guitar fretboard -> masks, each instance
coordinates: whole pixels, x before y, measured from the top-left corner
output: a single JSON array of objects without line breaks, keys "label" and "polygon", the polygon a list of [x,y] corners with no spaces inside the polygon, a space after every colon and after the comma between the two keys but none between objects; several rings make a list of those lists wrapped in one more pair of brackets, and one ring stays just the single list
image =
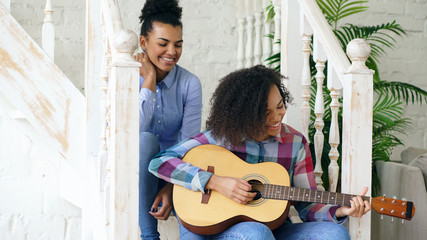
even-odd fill
[{"label": "guitar fretboard", "polygon": [[[358,195],[345,194],[332,192],[314,190],[284,186],[269,184],[263,184],[263,189],[261,193],[264,198],[294,201],[313,202],[318,203],[331,204],[345,206],[351,206],[350,199]],[[366,196],[361,196],[363,200],[367,200],[370,201],[370,197]]]}]

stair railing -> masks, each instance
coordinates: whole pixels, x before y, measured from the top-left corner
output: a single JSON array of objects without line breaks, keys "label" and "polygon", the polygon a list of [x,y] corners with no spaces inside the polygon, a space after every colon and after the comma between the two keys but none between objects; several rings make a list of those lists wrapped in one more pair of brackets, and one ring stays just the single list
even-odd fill
[{"label": "stair railing", "polygon": [[[341,187],[341,192],[357,194],[366,186],[371,186],[372,141],[373,77],[373,72],[364,65],[370,53],[370,47],[365,40],[357,39],[353,40],[347,47],[347,55],[352,60],[351,64],[331,29],[315,0],[301,0],[297,2],[293,0],[268,0],[263,2],[263,8],[273,3],[275,12],[274,23],[274,31],[270,33],[271,29],[270,23],[264,21],[262,28],[264,32],[262,50],[264,59],[280,51],[281,57],[281,73],[287,76],[297,76],[301,82],[299,89],[301,93],[300,99],[295,99],[301,108],[300,125],[298,127],[308,140],[308,130],[310,122],[310,111],[314,111],[315,115],[314,126],[316,130],[314,137],[315,157],[316,161],[314,172],[318,189],[324,190],[322,178],[321,157],[323,153],[324,138],[323,129],[325,125],[323,118],[325,112],[323,86],[325,78],[324,70],[327,63],[327,86],[330,92],[331,122],[328,142],[331,147],[329,154],[330,162],[328,169],[329,191],[336,191],[338,186],[339,166],[337,162],[339,158],[338,147],[340,143],[338,120],[338,113],[341,106],[339,98],[343,99],[342,113],[343,119]],[[252,36],[258,37],[258,33],[253,35],[251,22],[258,14],[255,1],[237,1],[237,13],[246,8],[246,17],[238,17],[238,32],[239,36],[237,62],[238,67],[249,67],[258,63],[253,58],[259,51],[259,44],[253,44]],[[361,220],[350,218],[349,228],[352,239],[370,239],[370,213]],[[317,85],[314,110],[310,108],[311,83],[310,58],[311,52],[315,63],[316,73],[314,77]],[[298,33],[291,34],[293,26],[299,24],[300,43],[294,40]],[[273,47],[268,43],[269,38],[265,38],[267,34],[274,34]],[[293,41],[302,50],[298,53],[294,49]],[[301,60],[300,64],[293,64],[294,60]],[[296,14],[296,8],[300,8],[300,13]],[[275,43],[281,39],[281,45]],[[290,90],[295,93],[295,88]]]},{"label": "stair railing", "polygon": [[102,126],[101,137],[101,143],[98,156],[99,165],[100,189],[104,194],[104,206],[105,226],[109,239],[137,239],[139,230],[138,219],[138,208],[139,154],[139,68],[140,64],[133,59],[132,55],[138,45],[138,36],[134,31],[124,30],[118,5],[116,0],[103,0],[102,5],[102,24],[105,33],[103,40],[104,45],[101,74],[101,122]]},{"label": "stair railing", "polygon": [[[238,43],[237,48],[237,68],[249,67],[255,65],[262,64],[266,64],[265,60],[273,54],[271,53],[280,53],[280,46],[272,43],[280,39],[280,15],[275,16],[273,19],[268,19],[268,17],[264,10],[270,3],[270,0],[236,0],[237,20]],[[280,7],[280,1],[273,1],[276,7]],[[274,35],[273,39],[266,37],[268,35]],[[273,67],[278,65],[277,62]],[[274,31],[272,31],[272,27],[274,27]]]},{"label": "stair railing", "polygon": [[46,5],[44,11],[45,12],[45,16],[44,23],[42,29],[42,48],[51,59],[54,60],[55,35],[55,27],[53,23],[53,15],[52,0],[46,0]]}]

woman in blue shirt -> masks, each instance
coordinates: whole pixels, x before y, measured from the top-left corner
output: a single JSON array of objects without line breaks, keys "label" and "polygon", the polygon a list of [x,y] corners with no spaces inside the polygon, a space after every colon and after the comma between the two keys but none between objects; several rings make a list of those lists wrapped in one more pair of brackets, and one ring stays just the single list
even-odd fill
[{"label": "woman in blue shirt", "polygon": [[[202,94],[200,81],[196,76],[177,64],[182,52],[183,45],[181,16],[182,8],[178,6],[178,0],[147,0],[141,12],[140,19],[142,23],[140,38],[140,45],[143,52],[136,55],[135,59],[141,63],[140,73],[140,177],[139,192],[140,196],[139,211],[139,222],[142,239],[159,239],[159,234],[157,230],[157,219],[166,220],[172,210],[171,195],[172,186],[157,178],[148,172],[148,165],[150,161],[157,153],[174,145],[183,139],[193,136],[200,132],[201,122]],[[160,202],[162,207],[158,209]]]}]

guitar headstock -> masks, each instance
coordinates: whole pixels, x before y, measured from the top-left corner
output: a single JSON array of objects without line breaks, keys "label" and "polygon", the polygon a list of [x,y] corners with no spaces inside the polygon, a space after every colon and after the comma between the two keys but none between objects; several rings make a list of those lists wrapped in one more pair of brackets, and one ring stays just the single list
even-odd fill
[{"label": "guitar headstock", "polygon": [[414,202],[400,200],[396,199],[381,197],[374,197],[376,198],[372,198],[371,204],[373,209],[380,214],[382,214],[390,216],[404,219],[409,220],[411,220],[415,213],[415,207],[413,203]]}]

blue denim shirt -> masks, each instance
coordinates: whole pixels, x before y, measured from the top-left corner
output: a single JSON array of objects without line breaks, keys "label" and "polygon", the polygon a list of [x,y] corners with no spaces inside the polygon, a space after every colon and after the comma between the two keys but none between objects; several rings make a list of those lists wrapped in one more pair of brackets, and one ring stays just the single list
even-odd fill
[{"label": "blue denim shirt", "polygon": [[198,77],[176,64],[175,66],[162,81],[156,84],[156,92],[154,93],[150,90],[146,88],[141,88],[144,79],[140,76],[140,123],[140,132],[148,132],[152,133],[158,138],[160,145],[160,150],[165,150],[184,139],[195,135],[200,132],[201,124],[202,96],[202,90],[200,81]]}]

